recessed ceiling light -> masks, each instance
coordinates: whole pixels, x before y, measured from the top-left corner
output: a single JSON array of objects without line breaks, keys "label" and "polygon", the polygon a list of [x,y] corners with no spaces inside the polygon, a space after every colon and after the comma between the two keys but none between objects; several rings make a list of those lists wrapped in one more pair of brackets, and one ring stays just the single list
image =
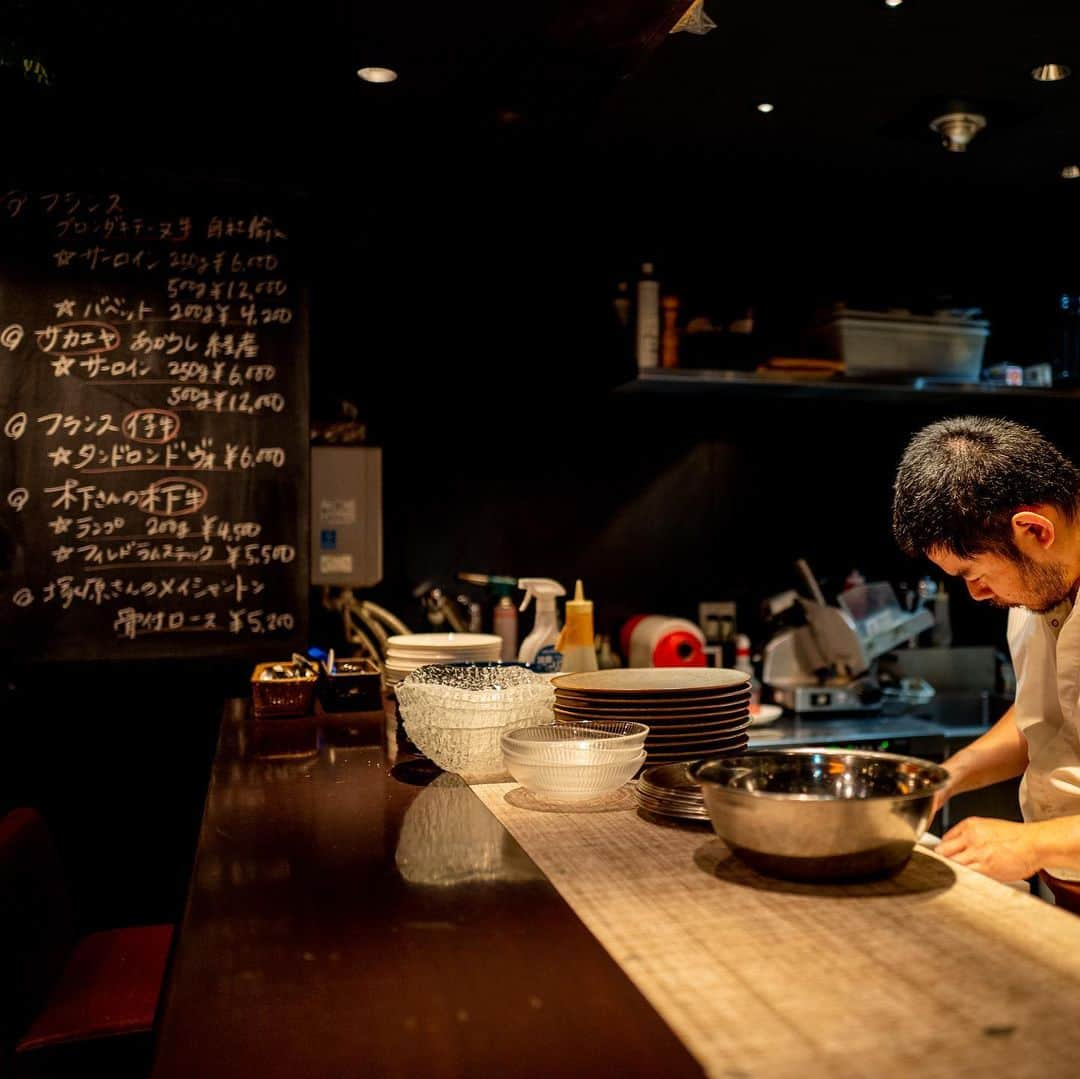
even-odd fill
[{"label": "recessed ceiling light", "polygon": [[1060,175],[1066,179],[1076,179],[1080,178],[1080,166],[1076,165],[1069,165],[1062,168]]},{"label": "recessed ceiling light", "polygon": [[764,113],[771,113],[774,109],[774,104],[767,102],[759,102],[756,107],[759,112]]},{"label": "recessed ceiling light", "polygon": [[1031,73],[1033,78],[1037,81],[1060,81],[1066,78],[1071,74],[1071,70],[1067,65],[1049,63],[1040,65],[1034,68]]},{"label": "recessed ceiling light", "polygon": [[384,67],[365,67],[357,70],[357,74],[362,80],[373,83],[389,83],[395,81],[398,77],[397,72],[392,69]]},{"label": "recessed ceiling light", "polygon": [[899,6],[903,3],[903,0],[885,0],[885,5],[891,8],[895,8]]}]

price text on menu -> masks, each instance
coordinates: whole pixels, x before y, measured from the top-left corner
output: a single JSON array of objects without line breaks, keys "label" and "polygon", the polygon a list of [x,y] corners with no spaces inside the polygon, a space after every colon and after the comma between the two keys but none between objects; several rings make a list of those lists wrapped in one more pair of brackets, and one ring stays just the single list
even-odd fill
[{"label": "price text on menu", "polygon": [[308,465],[306,301],[290,256],[290,224],[271,208],[154,198],[137,200],[116,192],[0,191],[0,621],[6,653],[15,657],[81,659],[282,651],[304,638],[307,591],[305,552]]}]

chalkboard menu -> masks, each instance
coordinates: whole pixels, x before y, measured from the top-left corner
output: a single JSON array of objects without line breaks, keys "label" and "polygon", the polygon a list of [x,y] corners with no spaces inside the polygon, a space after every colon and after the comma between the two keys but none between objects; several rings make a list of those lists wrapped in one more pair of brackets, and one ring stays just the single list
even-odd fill
[{"label": "chalkboard menu", "polygon": [[8,658],[61,660],[285,654],[305,637],[307,604],[308,374],[306,307],[289,220],[264,206],[236,205],[236,195],[209,205],[205,196],[135,199],[118,192],[0,190],[0,640]]}]

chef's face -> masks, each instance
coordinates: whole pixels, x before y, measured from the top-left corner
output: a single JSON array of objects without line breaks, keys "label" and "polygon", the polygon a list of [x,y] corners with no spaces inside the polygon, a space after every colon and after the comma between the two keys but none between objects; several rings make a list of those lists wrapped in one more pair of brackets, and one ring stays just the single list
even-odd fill
[{"label": "chef's face", "polygon": [[1015,559],[987,552],[963,558],[939,547],[928,552],[929,559],[947,574],[962,577],[973,599],[1001,608],[1024,607],[1037,613],[1045,613],[1068,598],[1071,592],[1065,563],[1047,556],[1043,561],[1036,561],[1018,551]]}]

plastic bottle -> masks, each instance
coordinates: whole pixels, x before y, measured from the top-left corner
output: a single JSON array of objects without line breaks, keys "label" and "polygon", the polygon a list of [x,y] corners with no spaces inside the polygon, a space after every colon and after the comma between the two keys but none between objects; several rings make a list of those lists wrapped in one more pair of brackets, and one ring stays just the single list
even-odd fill
[{"label": "plastic bottle", "polygon": [[953,638],[950,615],[950,595],[941,581],[936,594],[932,598],[931,607],[936,621],[930,632],[930,640],[932,645],[943,647],[947,647],[952,644]]},{"label": "plastic bottle", "polygon": [[680,301],[678,297],[673,295],[664,295],[661,301],[663,312],[663,327],[661,337],[661,366],[665,368],[673,368],[679,366],[679,332],[677,324]]},{"label": "plastic bottle", "polygon": [[606,634],[598,634],[595,641],[596,647],[597,665],[599,669],[610,669],[621,668],[623,659],[613,650],[610,637]]},{"label": "plastic bottle", "polygon": [[734,636],[735,649],[734,668],[748,675],[750,679],[751,693],[750,707],[751,711],[757,710],[760,700],[760,684],[755,676],[751,653],[751,645],[749,637],[745,634],[739,633]]},{"label": "plastic bottle", "polygon": [[584,598],[582,581],[578,579],[575,586],[574,599],[568,599],[565,605],[565,622],[555,647],[563,656],[561,671],[568,673],[577,673],[598,670],[593,623],[593,602]]},{"label": "plastic bottle", "polygon": [[616,294],[613,304],[619,328],[625,329],[629,328],[632,305],[629,288],[629,283],[625,281],[617,282]]},{"label": "plastic bottle", "polygon": [[519,610],[525,610],[532,598],[536,599],[536,615],[533,630],[523,641],[518,654],[518,661],[531,664],[545,672],[557,672],[561,667],[561,656],[555,647],[559,634],[556,597],[566,595],[565,588],[555,580],[544,578],[521,578],[517,586],[527,592]]},{"label": "plastic bottle", "polygon": [[492,619],[494,633],[502,639],[500,658],[504,661],[511,661],[517,657],[518,647],[518,610],[510,595],[513,584],[499,582],[492,585],[496,598]]},{"label": "plastic bottle", "polygon": [[635,356],[639,370],[656,368],[659,363],[660,337],[660,285],[654,274],[654,263],[644,261],[641,265],[640,275],[636,284],[635,307]]}]

